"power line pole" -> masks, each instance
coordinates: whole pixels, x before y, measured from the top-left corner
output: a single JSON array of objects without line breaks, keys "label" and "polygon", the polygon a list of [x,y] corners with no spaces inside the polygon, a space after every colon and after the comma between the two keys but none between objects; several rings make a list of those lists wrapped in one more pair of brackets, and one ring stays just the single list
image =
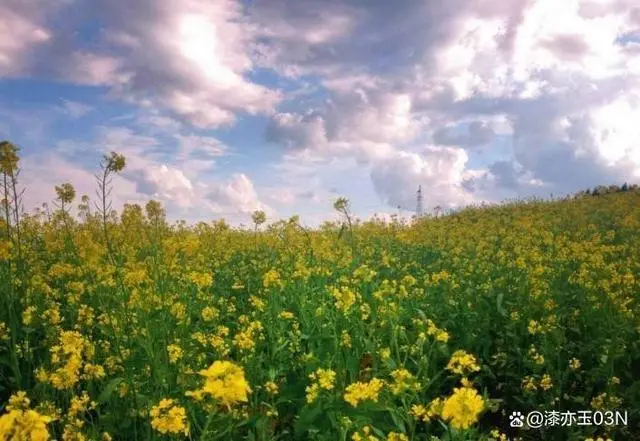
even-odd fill
[{"label": "power line pole", "polygon": [[422,194],[421,185],[419,185],[417,192],[417,197],[416,212],[417,216],[421,216],[422,214],[423,208],[422,204],[423,202],[423,198]]}]

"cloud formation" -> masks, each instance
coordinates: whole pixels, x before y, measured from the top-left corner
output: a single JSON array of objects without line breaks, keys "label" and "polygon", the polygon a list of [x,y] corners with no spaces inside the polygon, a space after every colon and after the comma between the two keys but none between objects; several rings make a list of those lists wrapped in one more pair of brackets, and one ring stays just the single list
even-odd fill
[{"label": "cloud formation", "polygon": [[[269,160],[288,168],[284,176],[268,179],[269,205],[292,206],[307,199],[297,187],[314,182],[313,194],[329,198],[343,162],[357,168],[369,180],[350,187],[355,198],[372,190],[384,205],[414,207],[416,188],[422,184],[431,204],[448,206],[507,197],[571,192],[590,186],[640,180],[640,125],[640,7],[632,0],[449,0],[408,0],[400,2],[349,0],[255,0],[248,3],[237,0],[135,1],[33,0],[34,8],[16,0],[6,0],[0,8],[0,78],[40,77],[105,88],[108,97],[137,107],[137,129],[105,125],[97,139],[105,149],[121,149],[131,160],[129,183],[136,194],[161,197],[184,207],[203,201],[213,210],[264,208],[252,178],[263,164],[251,162],[251,151],[273,150]],[[210,176],[236,147],[221,142],[218,133],[231,133],[246,114],[262,121],[241,130],[264,130],[262,144],[254,140],[237,148],[249,157],[245,170],[237,166],[223,176]],[[71,119],[97,112],[70,98],[57,107]],[[335,173],[312,179],[319,168],[333,167]],[[96,18],[99,25],[87,28],[86,24]],[[295,162],[304,173],[292,172]],[[243,138],[237,131],[229,139]]]}]

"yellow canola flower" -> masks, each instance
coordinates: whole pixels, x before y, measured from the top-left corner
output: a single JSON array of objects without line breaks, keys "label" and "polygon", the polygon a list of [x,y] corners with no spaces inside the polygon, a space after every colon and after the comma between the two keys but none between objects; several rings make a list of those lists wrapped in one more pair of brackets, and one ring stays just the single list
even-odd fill
[{"label": "yellow canola flower", "polygon": [[352,441],[380,441],[380,438],[376,437],[372,432],[371,428],[368,426],[364,426],[361,430],[354,433],[351,437]]},{"label": "yellow canola flower", "polygon": [[54,420],[52,417],[41,414],[34,410],[29,409],[30,401],[24,391],[18,391],[9,398],[6,408],[8,412],[0,417],[0,440],[5,441],[45,441],[49,440],[50,436],[46,425]]},{"label": "yellow canola flower", "polygon": [[453,394],[445,400],[442,409],[441,416],[445,421],[449,421],[452,427],[459,429],[467,429],[478,420],[478,417],[485,408],[485,404],[483,399],[474,388],[468,387],[463,387],[459,388],[455,388]]},{"label": "yellow canola flower", "polygon": [[410,414],[417,419],[427,422],[436,417],[441,413],[444,402],[443,402],[442,398],[436,398],[430,402],[428,406],[425,406],[421,404],[414,405],[411,407]]},{"label": "yellow canola flower", "polygon": [[180,360],[183,356],[184,352],[182,348],[177,344],[171,344],[167,346],[167,350],[169,361],[172,365],[173,364]]},{"label": "yellow canola flower", "polygon": [[387,441],[409,441],[409,439],[406,434],[403,433],[391,432],[387,434]]},{"label": "yellow canola flower", "polygon": [[215,361],[209,368],[200,371],[200,375],[206,378],[201,389],[194,391],[188,391],[185,395],[190,396],[199,401],[208,396],[212,397],[218,402],[228,408],[237,403],[248,401],[248,394],[252,391],[246,379],[243,368],[228,361]]},{"label": "yellow canola flower", "polygon": [[46,425],[52,421],[50,417],[42,415],[33,410],[13,410],[8,413],[0,417],[0,440],[33,441],[47,441],[50,437]]},{"label": "yellow canola flower", "polygon": [[313,403],[318,397],[321,389],[328,390],[333,390],[335,386],[336,372],[330,369],[320,368],[308,376],[314,382],[309,386],[307,386],[305,390],[307,403]]},{"label": "yellow canola flower", "polygon": [[161,399],[160,404],[153,406],[149,414],[152,419],[151,424],[152,428],[163,434],[173,434],[182,433],[187,436],[189,432],[189,427],[186,415],[186,411],[183,407],[176,405],[174,399]]},{"label": "yellow canola flower", "polygon": [[378,401],[379,394],[384,385],[383,381],[377,378],[373,378],[370,382],[356,382],[346,387],[344,398],[351,406],[355,407],[362,401],[370,400],[374,402]]},{"label": "yellow canola flower", "polygon": [[448,370],[456,374],[464,375],[467,373],[476,372],[480,370],[480,367],[477,362],[476,358],[472,355],[463,350],[456,350],[452,356],[447,366],[447,370]]},{"label": "yellow canola flower", "polygon": [[417,380],[415,376],[406,369],[402,368],[403,369],[397,369],[391,372],[391,375],[394,381],[390,386],[391,392],[395,395],[399,395],[407,391],[416,391],[420,389],[421,385]]}]

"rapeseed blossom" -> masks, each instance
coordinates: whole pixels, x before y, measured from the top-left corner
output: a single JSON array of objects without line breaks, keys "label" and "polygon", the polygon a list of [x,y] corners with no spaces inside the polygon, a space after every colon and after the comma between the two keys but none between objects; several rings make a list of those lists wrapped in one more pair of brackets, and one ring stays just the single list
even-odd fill
[{"label": "rapeseed blossom", "polygon": [[443,399],[438,397],[433,400],[426,406],[419,404],[415,404],[411,406],[410,413],[414,418],[427,422],[441,414],[443,405],[444,403]]},{"label": "rapeseed blossom", "polygon": [[[136,429],[139,438],[205,439],[214,431],[230,439],[242,438],[250,431],[280,439],[296,425],[301,437],[377,441],[424,439],[440,432],[441,422],[466,433],[452,433],[453,437],[505,441],[506,435],[490,426],[475,426],[492,401],[480,395],[467,376],[508,405],[522,401],[534,408],[582,398],[595,409],[619,409],[635,398],[628,383],[633,356],[633,337],[640,329],[636,294],[640,288],[636,265],[640,258],[640,192],[607,200],[592,197],[561,203],[529,203],[487,208],[472,207],[445,218],[417,218],[409,225],[397,217],[392,222],[355,220],[309,229],[293,218],[250,233],[220,221],[195,224],[170,223],[160,203],[152,201],[144,207],[128,203],[119,214],[84,196],[77,216],[54,206],[16,220],[9,201],[0,202],[10,216],[0,216],[0,286],[6,294],[0,313],[0,350],[5,352],[11,385],[26,388],[10,397],[0,417],[0,441],[57,438],[63,441],[128,440]],[[548,359],[563,328],[572,329],[568,357]],[[572,428],[575,438],[595,437],[590,428]],[[430,397],[434,392],[448,390],[453,374],[461,386],[444,395]],[[60,186],[59,201],[72,199],[68,186]],[[620,428],[610,427],[607,436],[628,437]],[[335,424],[328,424],[325,409],[336,410]],[[106,163],[108,175],[117,169],[115,156]],[[191,397],[188,407],[175,398],[183,394]],[[591,397],[579,392],[598,387]],[[504,328],[494,339],[493,326]],[[609,375],[596,378],[605,367]]]},{"label": "rapeseed blossom", "polygon": [[391,432],[390,431],[387,435],[387,441],[409,441],[409,439],[407,435],[403,433]]},{"label": "rapeseed blossom", "polygon": [[463,350],[456,350],[452,356],[447,366],[448,370],[456,374],[463,375],[470,373],[479,371],[480,367],[477,363],[476,357],[472,355]]},{"label": "rapeseed blossom", "polygon": [[441,415],[445,421],[449,421],[452,427],[460,429],[467,429],[478,420],[478,417],[485,408],[485,404],[483,399],[474,388],[463,386],[465,387],[455,388],[453,394],[444,400]]},{"label": "rapeseed blossom", "polygon": [[185,408],[177,405],[175,400],[166,398],[161,400],[158,404],[152,407],[149,413],[151,420],[151,426],[156,430],[162,434],[176,434],[181,433],[186,436],[189,432],[189,426],[187,420]]},{"label": "rapeseed blossom", "polygon": [[167,349],[168,357],[170,364],[174,364],[178,361],[183,357],[184,353],[183,349],[177,344],[171,344],[167,346]]},{"label": "rapeseed blossom", "polygon": [[19,391],[9,397],[6,409],[8,412],[0,416],[0,440],[13,441],[46,441],[50,439],[50,435],[46,425],[53,421],[52,417],[40,413],[35,410],[30,409],[31,400],[27,396],[26,391]]},{"label": "rapeseed blossom", "polygon": [[312,384],[306,387],[306,399],[307,403],[312,403],[317,399],[321,390],[325,390],[329,391],[335,388],[336,372],[330,369],[319,368],[308,376],[312,380]]},{"label": "rapeseed blossom", "polygon": [[50,435],[46,426],[53,420],[50,417],[42,415],[33,410],[11,410],[0,417],[0,439],[5,440],[46,441],[50,439]]},{"label": "rapeseed blossom", "polygon": [[358,382],[351,384],[345,389],[344,398],[352,407],[357,407],[360,402],[370,400],[374,402],[378,401],[380,392],[384,386],[384,382],[378,378],[374,378],[368,382]]},{"label": "rapeseed blossom", "polygon": [[190,391],[185,394],[199,401],[211,397],[217,402],[229,409],[236,404],[248,401],[248,394],[252,391],[246,379],[243,368],[229,361],[215,361],[209,368],[200,371],[200,375],[204,377],[204,383],[201,388],[195,391]]},{"label": "rapeseed blossom", "polygon": [[368,426],[364,426],[358,431],[353,433],[351,440],[354,441],[381,441],[381,439],[376,436],[372,433],[372,429]]},{"label": "rapeseed blossom", "polygon": [[391,377],[393,378],[393,382],[389,385],[391,392],[395,395],[399,395],[407,391],[412,391],[414,392],[419,390],[421,386],[420,382],[417,381],[416,377],[407,370],[408,369],[397,369],[391,372]]}]

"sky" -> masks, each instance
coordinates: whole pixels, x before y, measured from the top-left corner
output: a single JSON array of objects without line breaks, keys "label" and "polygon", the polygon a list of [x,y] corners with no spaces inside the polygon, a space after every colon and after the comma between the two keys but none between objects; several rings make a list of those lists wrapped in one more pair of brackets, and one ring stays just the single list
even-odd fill
[{"label": "sky", "polygon": [[104,154],[114,150],[126,156],[128,166],[113,182],[114,207],[159,199],[172,220],[208,221],[224,217],[233,224],[250,223],[250,212],[263,209],[271,221],[297,214],[310,226],[333,218],[332,202],[340,195],[349,198],[354,213],[363,218],[373,215],[410,214],[416,209],[416,190],[422,187],[424,211],[511,199],[570,194],[593,186],[640,182],[640,6],[632,0],[182,0],[0,0],[0,137],[20,146],[25,208],[32,209],[55,198],[54,186],[69,181],[80,194],[95,195],[95,173]]}]

